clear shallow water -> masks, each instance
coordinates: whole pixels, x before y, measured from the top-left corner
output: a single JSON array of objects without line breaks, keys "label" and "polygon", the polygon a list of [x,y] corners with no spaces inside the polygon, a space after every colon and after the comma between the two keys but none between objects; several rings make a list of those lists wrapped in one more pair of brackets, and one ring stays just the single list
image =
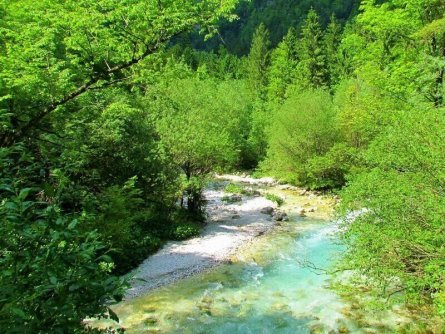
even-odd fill
[{"label": "clear shallow water", "polygon": [[117,305],[115,309],[128,333],[303,333],[318,332],[323,333],[342,328],[352,330],[354,326],[344,318],[341,312],[345,305],[336,294],[328,288],[329,276],[318,270],[308,268],[308,264],[313,267],[328,269],[341,250],[333,238],[334,224],[319,220],[304,220],[294,217],[291,221],[284,223],[269,234],[256,241],[246,249],[240,251],[240,255],[234,259],[232,264],[223,265],[209,272],[198,275],[175,284],[155,291],[145,296]]},{"label": "clear shallow water", "polygon": [[[286,197],[284,209],[291,213],[289,222],[280,223],[268,234],[258,238],[252,243],[237,251],[230,264],[221,265],[209,271],[153,291],[144,296],[123,302],[112,307],[121,320],[119,324],[94,320],[89,324],[100,327],[125,327],[128,333],[234,334],[265,333],[291,334],[320,333],[334,334],[341,333],[424,333],[414,330],[412,321],[405,309],[396,305],[380,310],[361,307],[368,298],[364,292],[345,296],[349,300],[342,299],[329,287],[331,278],[324,270],[330,269],[343,249],[336,242],[336,224],[330,221],[333,201],[312,196],[301,196],[295,192],[271,187],[265,187],[261,189]],[[303,218],[294,213],[300,207],[317,207],[314,213],[309,213],[309,217]],[[338,279],[347,279],[347,275]]]}]

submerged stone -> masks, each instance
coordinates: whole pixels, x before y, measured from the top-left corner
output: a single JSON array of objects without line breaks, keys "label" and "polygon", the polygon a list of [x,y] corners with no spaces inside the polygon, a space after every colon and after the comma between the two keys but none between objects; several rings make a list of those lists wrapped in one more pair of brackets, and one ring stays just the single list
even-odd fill
[{"label": "submerged stone", "polygon": [[326,332],[326,331],[325,327],[321,324],[317,324],[312,326],[311,326],[310,330],[310,334],[325,334]]}]

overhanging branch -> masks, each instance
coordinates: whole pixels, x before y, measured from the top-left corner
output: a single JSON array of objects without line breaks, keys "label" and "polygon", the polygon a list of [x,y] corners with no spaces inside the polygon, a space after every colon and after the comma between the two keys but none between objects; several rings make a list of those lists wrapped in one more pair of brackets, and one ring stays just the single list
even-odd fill
[{"label": "overhanging branch", "polygon": [[[140,55],[128,61],[109,68],[105,71],[92,76],[89,80],[79,87],[58,100],[52,103],[44,108],[22,126],[14,133],[5,134],[0,142],[2,147],[9,147],[27,135],[31,129],[35,128],[42,120],[59,107],[75,99],[90,90],[94,88],[97,83],[102,80],[108,81],[112,79],[113,74],[117,73],[123,70],[128,69],[137,64],[145,58],[159,50],[163,44],[172,38],[180,34],[183,31],[181,31],[161,38],[151,46],[147,46],[144,52]],[[110,86],[108,85],[103,85],[103,87]]]}]

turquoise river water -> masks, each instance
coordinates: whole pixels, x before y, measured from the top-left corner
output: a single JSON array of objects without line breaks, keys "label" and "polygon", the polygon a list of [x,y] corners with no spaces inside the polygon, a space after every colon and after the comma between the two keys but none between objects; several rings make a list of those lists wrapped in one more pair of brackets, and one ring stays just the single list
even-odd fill
[{"label": "turquoise river water", "polygon": [[342,250],[335,237],[336,224],[325,218],[310,217],[302,218],[295,214],[290,214],[290,221],[281,223],[270,232],[239,251],[229,264],[223,264],[209,271],[153,291],[144,296],[127,301],[113,307],[121,320],[121,325],[130,333],[214,333],[218,334],[279,333],[388,333],[394,332],[377,326],[359,326],[359,322],[348,318],[346,310],[351,308],[330,287],[330,276],[323,269],[329,269]]}]

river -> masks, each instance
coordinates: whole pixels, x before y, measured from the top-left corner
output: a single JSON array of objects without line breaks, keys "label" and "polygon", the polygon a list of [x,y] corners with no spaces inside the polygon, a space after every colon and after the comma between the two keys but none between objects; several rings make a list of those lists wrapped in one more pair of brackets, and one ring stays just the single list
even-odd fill
[{"label": "river", "polygon": [[297,203],[301,204],[302,198],[289,191],[282,191],[276,188],[267,189],[286,197],[285,207],[289,214],[289,221],[278,223],[272,231],[258,238],[247,246],[241,248],[229,263],[220,265],[213,269],[150,292],[145,295],[124,302],[113,307],[121,320],[121,325],[130,333],[219,333],[223,334],[278,333],[391,333],[391,327],[365,326],[350,317],[350,305],[339,297],[330,285],[332,277],[325,271],[330,269],[341,254],[343,248],[338,242],[336,234],[337,224],[328,218],[327,210],[308,217],[301,217],[294,209]]}]

